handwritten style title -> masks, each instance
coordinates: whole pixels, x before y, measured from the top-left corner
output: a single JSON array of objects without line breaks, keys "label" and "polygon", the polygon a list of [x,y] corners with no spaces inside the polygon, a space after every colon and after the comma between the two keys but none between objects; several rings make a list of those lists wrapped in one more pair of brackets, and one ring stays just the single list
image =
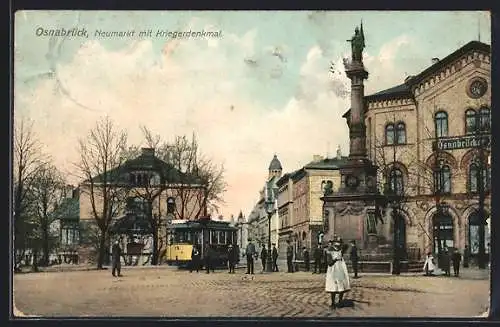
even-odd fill
[{"label": "handwritten style title", "polygon": [[41,37],[80,37],[87,38],[91,35],[96,38],[170,38],[174,39],[203,38],[218,38],[222,37],[222,31],[208,31],[204,30],[198,31],[180,31],[160,30],[162,29],[155,30],[151,29],[139,31],[133,30],[111,31],[98,29],[91,33],[85,28],[80,28],[76,27],[70,28],[64,28],[50,29],[39,27],[35,31],[35,35]]}]

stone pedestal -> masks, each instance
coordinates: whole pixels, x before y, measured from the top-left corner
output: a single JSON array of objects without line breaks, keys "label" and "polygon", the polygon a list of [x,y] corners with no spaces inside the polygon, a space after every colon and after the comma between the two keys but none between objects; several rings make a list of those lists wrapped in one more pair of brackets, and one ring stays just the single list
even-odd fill
[{"label": "stone pedestal", "polygon": [[376,234],[368,234],[368,239],[367,246],[368,250],[372,251],[376,251],[376,250],[378,246],[378,235]]}]

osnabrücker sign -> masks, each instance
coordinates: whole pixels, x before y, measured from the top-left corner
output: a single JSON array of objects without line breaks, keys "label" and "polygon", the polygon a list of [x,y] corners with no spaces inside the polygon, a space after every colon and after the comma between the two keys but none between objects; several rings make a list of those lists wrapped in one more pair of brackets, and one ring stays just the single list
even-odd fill
[{"label": "osnabr\u00fccker sign", "polygon": [[472,136],[464,136],[445,138],[441,138],[433,142],[433,146],[434,150],[451,150],[468,148],[481,147],[486,147],[490,145],[491,137],[490,135],[486,135],[478,136],[470,135]]}]

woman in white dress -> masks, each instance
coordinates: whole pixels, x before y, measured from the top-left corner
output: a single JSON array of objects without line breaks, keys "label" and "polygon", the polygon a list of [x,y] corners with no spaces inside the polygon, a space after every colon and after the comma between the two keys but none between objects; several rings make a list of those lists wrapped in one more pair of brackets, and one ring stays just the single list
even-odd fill
[{"label": "woman in white dress", "polygon": [[428,276],[432,275],[435,269],[434,259],[431,252],[428,252],[427,255],[426,259],[424,263],[423,270],[424,271],[426,276]]},{"label": "woman in white dress", "polygon": [[[342,302],[344,294],[350,290],[350,282],[346,264],[344,263],[341,247],[341,243],[338,241],[330,241],[328,249],[326,251],[328,267],[327,270],[325,284],[325,291],[331,294],[331,307],[335,308]],[[339,300],[337,304],[335,302],[336,294],[339,294]]]}]

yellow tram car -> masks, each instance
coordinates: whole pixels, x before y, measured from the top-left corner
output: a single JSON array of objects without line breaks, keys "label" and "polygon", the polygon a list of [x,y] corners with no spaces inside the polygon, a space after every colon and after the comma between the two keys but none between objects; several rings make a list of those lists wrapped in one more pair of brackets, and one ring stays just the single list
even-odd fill
[{"label": "yellow tram car", "polygon": [[216,267],[226,266],[228,258],[228,245],[231,244],[237,248],[237,228],[231,226],[229,222],[211,220],[210,218],[202,218],[194,221],[182,220],[173,220],[167,227],[167,245],[165,253],[165,262],[169,265],[185,267],[190,263],[193,246],[196,245],[201,252],[201,257],[204,258],[205,243],[208,241],[210,245],[214,248],[216,256],[213,262]]}]

